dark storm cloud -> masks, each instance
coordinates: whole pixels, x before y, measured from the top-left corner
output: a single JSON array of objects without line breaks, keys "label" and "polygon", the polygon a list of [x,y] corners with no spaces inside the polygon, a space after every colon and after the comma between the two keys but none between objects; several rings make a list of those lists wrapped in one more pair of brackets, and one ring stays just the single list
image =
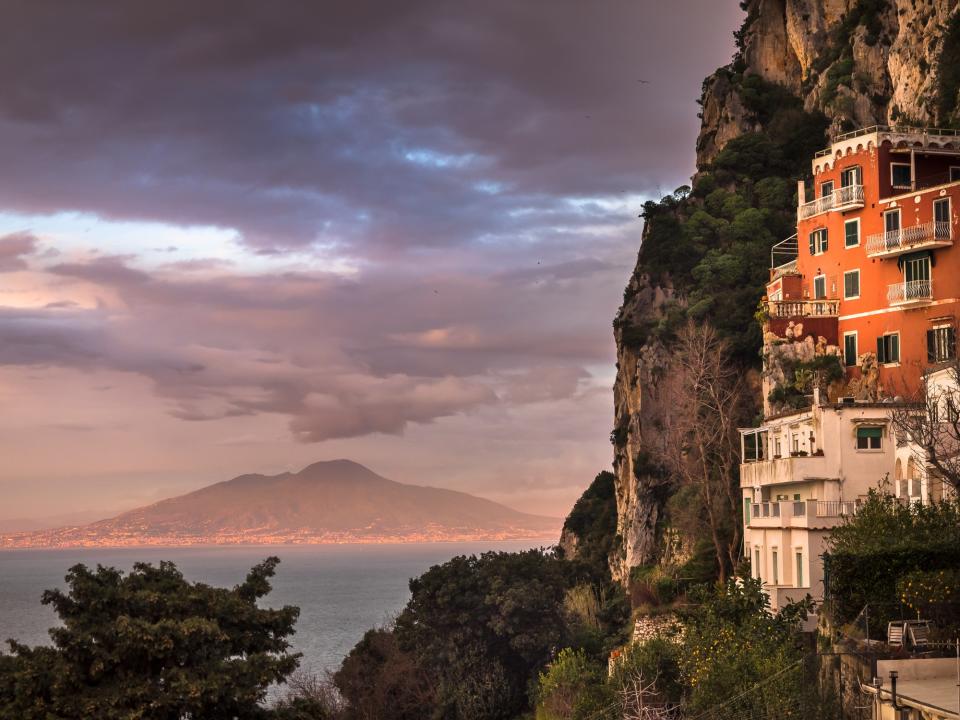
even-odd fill
[{"label": "dark storm cloud", "polygon": [[575,228],[609,220],[599,208],[570,208],[560,198],[650,192],[665,181],[669,190],[690,171],[698,81],[726,51],[730,39],[715,26],[729,27],[738,9],[709,0],[668,3],[638,0],[453,3],[431,0],[402,2],[100,2],[95,5],[41,0],[7,4],[0,36],[0,153],[4,158],[0,205],[22,211],[86,210],[106,216],[235,227],[250,244],[268,249],[319,242],[359,256],[386,254],[412,246],[447,246],[493,235],[540,237],[545,227]]},{"label": "dark storm cloud", "polygon": [[[34,1],[3,3],[0,30],[0,211],[37,215],[76,210],[110,220],[143,220],[182,226],[211,225],[236,231],[243,248],[224,259],[188,252],[190,232],[174,241],[97,247],[96,231],[85,253],[24,232],[0,238],[0,272],[29,270],[42,279],[45,295],[37,309],[0,308],[0,364],[116,371],[148,378],[170,414],[187,422],[272,413],[285,416],[294,437],[305,442],[403,431],[406,426],[489,407],[512,408],[592,395],[590,368],[613,364],[610,322],[639,241],[638,207],[644,198],[683,183],[692,170],[700,79],[730,56],[738,3],[709,0],[568,0],[280,2],[170,0],[157,4],[111,0],[94,3]],[[343,263],[356,272],[319,272],[324,262]]]}]

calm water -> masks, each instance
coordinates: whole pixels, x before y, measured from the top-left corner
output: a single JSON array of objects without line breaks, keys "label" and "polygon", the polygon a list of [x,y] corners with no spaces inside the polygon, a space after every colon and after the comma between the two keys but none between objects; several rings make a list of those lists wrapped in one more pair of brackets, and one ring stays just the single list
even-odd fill
[{"label": "calm water", "polygon": [[31,645],[49,643],[47,629],[58,622],[53,610],[39,603],[44,588],[63,587],[67,568],[77,563],[110,565],[127,571],[135,561],[173,560],[189,580],[230,587],[242,581],[250,567],[271,554],[282,558],[267,603],[272,606],[291,604],[302,608],[293,645],[304,654],[301,667],[314,673],[335,668],[368,628],[381,624],[404,607],[409,597],[408,580],[455,556],[493,550],[515,551],[543,544],[534,540],[478,543],[445,543],[406,545],[355,545],[261,548],[229,548],[26,550],[0,551],[0,639],[13,638]]}]

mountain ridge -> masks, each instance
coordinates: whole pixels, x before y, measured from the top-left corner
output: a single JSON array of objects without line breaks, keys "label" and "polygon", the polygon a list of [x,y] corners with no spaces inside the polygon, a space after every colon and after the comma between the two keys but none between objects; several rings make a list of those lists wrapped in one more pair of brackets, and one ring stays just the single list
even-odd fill
[{"label": "mountain ridge", "polygon": [[486,499],[450,489],[400,483],[384,477],[353,461],[342,459],[314,463],[295,473],[287,472],[274,475],[246,474],[121,513],[114,517],[84,525],[0,536],[0,547],[50,547],[213,544],[316,544],[350,542],[410,542],[430,540],[504,539],[548,536],[560,526],[561,519],[523,513]]}]

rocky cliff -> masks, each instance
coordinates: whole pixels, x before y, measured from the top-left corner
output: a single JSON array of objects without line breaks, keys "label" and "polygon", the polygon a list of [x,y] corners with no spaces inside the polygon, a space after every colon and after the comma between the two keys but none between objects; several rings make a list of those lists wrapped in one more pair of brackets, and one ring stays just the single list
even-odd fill
[{"label": "rocky cliff", "polygon": [[[747,0],[745,23],[735,35],[739,52],[732,63],[705,79],[701,101],[702,128],[697,141],[697,171],[692,188],[683,188],[659,203],[648,203],[639,256],[613,327],[618,347],[618,373],[614,388],[615,419],[613,435],[618,544],[610,559],[613,576],[625,582],[634,566],[656,563],[663,558],[666,532],[674,523],[669,514],[669,499],[676,489],[655,460],[663,440],[660,424],[662,409],[657,380],[671,372],[671,329],[684,317],[717,324],[735,347],[745,370],[758,363],[759,335],[749,316],[762,294],[770,245],[792,233],[795,181],[809,173],[810,151],[826,145],[829,136],[860,127],[878,124],[958,126],[958,92],[960,88],[960,18],[957,0]],[[690,551],[697,538],[685,538]]]}]

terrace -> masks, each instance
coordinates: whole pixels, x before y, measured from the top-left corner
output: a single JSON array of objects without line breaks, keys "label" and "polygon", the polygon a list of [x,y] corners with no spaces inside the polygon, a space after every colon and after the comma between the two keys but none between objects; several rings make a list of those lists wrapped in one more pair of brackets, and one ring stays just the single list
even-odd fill
[{"label": "terrace", "polygon": [[932,300],[932,280],[924,279],[894,283],[888,286],[887,300],[891,306],[906,308],[928,305]]},{"label": "terrace", "polygon": [[815,199],[809,202],[801,204],[798,208],[798,220],[803,220],[828,211],[836,211],[840,212],[864,208],[864,189],[862,185],[857,184],[842,187],[833,191],[829,194]]},{"label": "terrace", "polygon": [[776,501],[756,503],[752,504],[748,528],[813,528],[824,529],[834,527],[842,522],[843,518],[855,514],[859,507],[859,501],[833,501],[802,500],[798,501]]},{"label": "terrace", "polygon": [[867,237],[866,244],[866,252],[868,257],[875,258],[893,257],[918,250],[948,247],[952,245],[951,229],[951,222],[938,222],[932,221],[918,225],[874,234]]}]

